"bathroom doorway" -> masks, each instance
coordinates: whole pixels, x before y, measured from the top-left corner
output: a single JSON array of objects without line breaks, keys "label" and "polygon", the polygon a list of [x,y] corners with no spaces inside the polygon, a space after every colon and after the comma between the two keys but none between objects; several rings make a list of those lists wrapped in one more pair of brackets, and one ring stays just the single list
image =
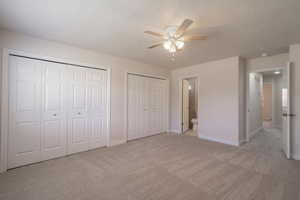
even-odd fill
[{"label": "bathroom doorway", "polygon": [[182,103],[181,108],[182,106],[181,124],[182,130],[181,130],[184,135],[195,136],[197,136],[197,127],[198,123],[197,120],[198,100],[197,78],[187,78],[182,80]]}]

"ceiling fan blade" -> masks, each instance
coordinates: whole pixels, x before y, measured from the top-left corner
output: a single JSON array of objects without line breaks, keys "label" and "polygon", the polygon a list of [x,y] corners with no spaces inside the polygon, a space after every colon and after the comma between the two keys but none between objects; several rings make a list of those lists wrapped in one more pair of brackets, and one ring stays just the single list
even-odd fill
[{"label": "ceiling fan blade", "polygon": [[163,42],[159,43],[158,43],[148,47],[148,49],[150,49],[163,45]]},{"label": "ceiling fan blade", "polygon": [[195,35],[191,35],[189,36],[183,36],[182,39],[184,41],[201,40],[206,40],[207,38],[207,36]]},{"label": "ceiling fan blade", "polygon": [[163,34],[151,31],[144,31],[144,33],[149,34],[153,36],[160,37],[160,38],[164,38],[164,35]]},{"label": "ceiling fan blade", "polygon": [[193,21],[189,19],[185,19],[183,22],[178,28],[175,34],[175,35],[180,36],[184,33],[189,26],[193,23]]}]

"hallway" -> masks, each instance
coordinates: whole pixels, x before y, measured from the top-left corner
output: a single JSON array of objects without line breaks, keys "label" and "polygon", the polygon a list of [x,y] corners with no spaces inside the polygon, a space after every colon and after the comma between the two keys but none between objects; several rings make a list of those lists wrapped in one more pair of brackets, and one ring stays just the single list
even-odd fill
[{"label": "hallway", "polygon": [[271,155],[280,158],[285,159],[285,158],[284,154],[281,148],[281,140],[280,136],[281,132],[279,129],[273,128],[268,128],[264,127],[262,131],[257,134],[252,138],[250,142],[242,146],[242,149],[250,151],[255,152],[261,153],[267,155]]}]

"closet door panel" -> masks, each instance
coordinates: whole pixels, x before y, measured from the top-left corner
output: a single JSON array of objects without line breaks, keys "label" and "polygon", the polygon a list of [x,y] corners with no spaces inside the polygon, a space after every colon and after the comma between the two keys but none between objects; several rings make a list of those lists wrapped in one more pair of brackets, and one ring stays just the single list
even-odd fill
[{"label": "closet door panel", "polygon": [[68,73],[67,71],[68,79],[67,77],[68,83],[68,102],[67,100],[68,108],[68,154],[89,150],[89,136],[88,125],[87,102],[87,96],[86,73],[86,69],[77,67],[68,66]]},{"label": "closet door panel", "polygon": [[66,119],[66,108],[65,104],[66,100],[66,91],[64,82],[65,76],[65,65],[55,63],[47,62],[43,62],[43,77],[44,81],[43,88],[43,104],[42,113],[43,117],[42,124],[42,159],[45,160],[57,157],[66,155]]},{"label": "closet door panel", "polygon": [[139,120],[140,128],[140,137],[144,137],[149,136],[149,131],[150,127],[149,122],[149,114],[151,107],[150,109],[149,102],[149,88],[151,84],[150,80],[148,78],[144,77],[139,77],[140,81],[140,100],[141,106],[139,110],[140,110],[140,122]]},{"label": "closet door panel", "polygon": [[129,141],[130,140],[137,138],[139,136],[140,132],[139,122],[140,118],[140,111],[141,107],[139,95],[140,91],[138,85],[140,84],[137,76],[129,75],[128,76],[128,101],[127,99],[128,105],[128,136],[127,136]]},{"label": "closet door panel", "polygon": [[128,77],[128,135],[128,140],[144,137],[160,133],[165,131],[166,116],[165,112],[167,103],[164,96],[166,96],[167,92],[166,87],[166,81],[158,79],[129,74]]},{"label": "closet door panel", "polygon": [[41,123],[41,70],[39,61],[12,56],[10,56],[9,81],[10,86],[9,91],[9,133],[8,156],[8,168],[20,166],[39,161],[40,159],[40,155]]},{"label": "closet door panel", "polygon": [[89,129],[90,139],[89,148],[91,149],[101,147],[106,145],[107,127],[107,71],[101,70],[92,69],[87,71],[88,103],[88,111]]}]

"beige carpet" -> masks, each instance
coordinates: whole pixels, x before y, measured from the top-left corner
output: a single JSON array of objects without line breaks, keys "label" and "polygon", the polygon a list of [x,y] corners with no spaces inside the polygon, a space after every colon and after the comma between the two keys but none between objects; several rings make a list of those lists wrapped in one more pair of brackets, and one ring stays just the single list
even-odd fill
[{"label": "beige carpet", "polygon": [[203,140],[188,136],[176,136],[165,134],[134,141],[126,144],[110,148],[104,148],[44,162],[11,170],[4,174],[0,175],[0,199],[13,200],[99,200],[132,200],[197,200],[217,199],[228,200],[273,200],[286,199],[295,200],[300,198],[300,162],[286,160],[282,155],[279,148],[279,138],[276,130],[268,130],[261,133],[250,143],[239,148]]}]

